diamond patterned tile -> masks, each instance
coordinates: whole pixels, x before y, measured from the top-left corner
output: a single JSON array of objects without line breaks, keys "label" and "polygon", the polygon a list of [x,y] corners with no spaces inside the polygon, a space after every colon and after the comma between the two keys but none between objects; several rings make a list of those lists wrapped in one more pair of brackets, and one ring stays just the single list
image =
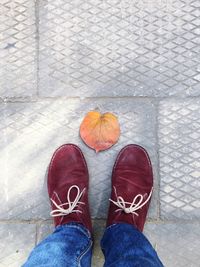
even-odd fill
[{"label": "diamond patterned tile", "polygon": [[[90,174],[90,191],[91,209],[93,217],[105,217],[110,193],[110,179],[112,168],[117,154],[124,145],[131,143],[137,143],[143,145],[149,152],[153,163],[155,175],[155,190],[150,213],[150,217],[157,217],[157,161],[155,129],[155,111],[154,106],[150,101],[144,100],[122,100],[118,99],[112,100],[74,100],[69,100],[46,101],[34,103],[9,103],[0,106],[0,126],[2,133],[1,151],[0,162],[2,179],[0,181],[0,201],[5,204],[1,209],[0,214],[0,218],[6,219],[12,219],[49,218],[49,204],[46,189],[45,173],[51,157],[55,149],[62,144],[72,142],[80,145],[86,157],[88,163]],[[79,126],[84,116],[89,110],[98,109],[104,112],[111,111],[119,116],[122,132],[119,142],[109,150],[98,154],[84,145],[79,137]]]},{"label": "diamond patterned tile", "polygon": [[199,266],[200,253],[199,249],[200,243],[200,224],[174,224],[168,223],[166,224],[162,224],[158,225],[154,224],[147,224],[145,228],[145,233],[155,248],[159,256],[163,263],[167,267],[172,267],[176,266],[181,267],[195,267]]},{"label": "diamond patterned tile", "polygon": [[161,203],[161,216],[168,218],[176,218],[187,219],[200,218],[200,184],[199,180],[200,174],[200,101],[192,99],[193,100],[176,100],[162,101],[159,110],[159,124],[160,168],[161,189],[160,193]]},{"label": "diamond patterned tile", "polygon": [[40,73],[40,95],[45,96],[128,96],[132,95],[143,96],[200,95],[200,82],[199,29],[199,18],[200,14],[198,0],[153,1],[143,0],[134,1],[126,0],[114,0],[110,1],[90,0],[84,1],[76,0],[71,2],[63,0],[45,0],[40,2],[40,53],[39,57]]},{"label": "diamond patterned tile", "polygon": [[1,0],[0,5],[0,76],[0,97],[16,97],[31,96],[36,93],[36,45],[35,34],[36,30],[35,23],[35,1],[31,0]]},{"label": "diamond patterned tile", "polygon": [[35,245],[36,227],[35,225],[31,224],[0,224],[0,249],[1,253],[0,260],[0,267],[18,267],[22,265],[25,261],[28,255],[34,246]]}]

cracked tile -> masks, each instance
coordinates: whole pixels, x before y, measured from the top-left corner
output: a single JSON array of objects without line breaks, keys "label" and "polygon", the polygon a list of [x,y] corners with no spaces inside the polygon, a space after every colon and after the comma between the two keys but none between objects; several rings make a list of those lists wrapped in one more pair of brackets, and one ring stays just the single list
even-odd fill
[{"label": "cracked tile", "polygon": [[36,226],[32,224],[17,224],[15,223],[11,224],[7,223],[9,224],[0,224],[0,252],[1,250],[0,265],[2,267],[18,267],[22,265],[26,260],[30,252],[35,245],[36,230]]}]

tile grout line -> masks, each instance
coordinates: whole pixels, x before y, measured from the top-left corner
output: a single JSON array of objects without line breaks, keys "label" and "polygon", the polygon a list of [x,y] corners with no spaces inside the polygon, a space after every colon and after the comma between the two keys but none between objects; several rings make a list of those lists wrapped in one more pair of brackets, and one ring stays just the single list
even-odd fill
[{"label": "tile grout line", "polygon": [[169,97],[164,97],[144,96],[119,96],[111,97],[113,96],[95,97],[86,97],[83,99],[77,96],[71,97],[64,96],[54,97],[41,97],[37,96],[35,97],[24,97],[4,98],[0,98],[0,104],[5,102],[8,103],[31,103],[47,101],[56,101],[60,100],[64,101],[71,100],[82,100],[80,101],[99,100],[109,99],[111,100],[122,99],[126,100],[128,99],[146,101],[157,101],[159,102],[163,100],[176,100],[180,101],[195,100],[200,100],[200,96],[192,97],[194,96],[185,97],[183,98],[171,96]]},{"label": "tile grout line", "polygon": [[[163,220],[159,218],[157,219],[149,219],[151,218],[147,219],[146,224],[150,223],[151,224],[165,224],[169,223],[174,224],[200,224],[200,220],[197,218],[190,220],[178,219],[176,217],[173,221],[173,219],[168,219],[166,218]],[[13,224],[32,224],[37,225],[37,229],[42,224],[49,225],[53,225],[53,221],[50,219],[45,220],[35,219],[32,219],[28,220],[0,220],[0,225]],[[93,223],[94,222],[97,221],[106,223],[106,218],[92,218]]]},{"label": "tile grout line", "polygon": [[36,33],[36,37],[35,35],[36,41],[36,95],[39,99],[39,43],[40,39],[39,30],[39,0],[35,0],[35,17]]},{"label": "tile grout line", "polygon": [[[153,100],[152,98],[152,104],[154,104],[155,110],[155,126],[156,142],[156,146],[155,144],[156,150],[156,155],[158,166],[157,170],[158,176],[158,192],[160,192],[160,172],[159,174],[160,168],[159,149],[159,138],[158,133],[159,127],[158,129],[159,123],[159,118],[158,120],[159,112],[159,106],[161,99],[159,100],[158,98],[154,98]],[[158,196],[158,205],[157,214],[158,218],[162,221],[162,219],[160,213],[160,196]],[[166,101],[170,101],[170,99],[166,98],[165,99]],[[116,99],[120,99],[120,97],[116,97]],[[150,98],[147,100],[151,100]],[[35,223],[34,219],[33,222],[34,223]],[[37,219],[36,220],[37,222]]]},{"label": "tile grout line", "polygon": [[37,222],[35,225],[35,232],[36,230],[35,235],[35,247],[37,245],[38,241],[38,232],[39,226]]},{"label": "tile grout line", "polygon": [[154,100],[154,104],[156,112],[155,119],[155,130],[156,146],[156,150],[157,168],[158,181],[157,185],[158,189],[157,196],[157,216],[159,220],[161,220],[160,199],[160,186],[161,182],[160,169],[160,165],[159,148],[159,133],[158,135],[159,127],[159,118],[158,120],[159,112],[159,105],[160,101],[158,100]]}]

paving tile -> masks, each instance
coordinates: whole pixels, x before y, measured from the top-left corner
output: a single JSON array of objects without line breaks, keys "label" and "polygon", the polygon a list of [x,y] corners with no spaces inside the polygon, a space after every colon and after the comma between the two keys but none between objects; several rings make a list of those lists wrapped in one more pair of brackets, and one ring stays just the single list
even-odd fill
[{"label": "paving tile", "polygon": [[141,0],[137,1],[121,0],[104,1],[96,0],[81,1],[77,0],[69,2],[62,0],[45,0],[40,2],[40,54],[39,58],[40,72],[40,95],[45,96],[128,96],[132,95],[143,96],[200,95],[199,43],[199,7],[198,0],[153,1]]},{"label": "paving tile", "polygon": [[0,258],[0,266],[3,267],[18,267],[22,265],[25,261],[35,244],[36,230],[36,226],[32,224],[0,224],[0,249],[1,253]]},{"label": "paving tile", "polygon": [[161,215],[166,218],[170,218],[191,219],[200,218],[200,184],[199,180],[200,174],[200,101],[192,99],[193,100],[170,100],[161,102],[159,110],[159,124],[160,168],[161,189],[160,193],[161,203]]},{"label": "paving tile", "polygon": [[0,5],[0,40],[1,38],[0,47],[0,97],[16,97],[31,96],[36,93],[36,41],[35,37],[36,32],[35,21],[35,0],[1,0]]},{"label": "paving tile", "polygon": [[[80,145],[86,157],[88,163],[90,175],[90,193],[91,209],[93,217],[104,218],[107,212],[108,200],[110,193],[110,178],[113,165],[116,157],[120,149],[127,144],[132,143],[137,143],[144,146],[149,152],[154,166],[155,182],[155,189],[150,212],[150,217],[157,217],[157,160],[155,126],[155,111],[154,106],[150,101],[144,100],[117,99],[87,100],[71,100],[46,101],[34,103],[9,103],[0,105],[0,126],[2,133],[0,164],[1,168],[0,193],[0,201],[5,204],[1,209],[0,214],[0,218],[5,219],[26,219],[49,218],[49,204],[46,186],[46,179],[45,174],[52,154],[57,147],[65,143],[73,142]],[[111,111],[118,115],[121,126],[121,136],[119,142],[109,150],[101,153],[97,154],[86,146],[80,139],[79,134],[79,126],[84,116],[89,110],[98,109],[104,112]]]},{"label": "paving tile", "polygon": [[37,244],[38,244],[54,231],[55,228],[53,224],[47,223],[43,223],[39,225],[37,233],[37,242],[36,240]]},{"label": "paving tile", "polygon": [[164,266],[169,267],[179,266],[180,267],[195,267],[199,266],[200,253],[199,249],[200,243],[200,224],[177,224],[168,223],[159,225],[153,224],[147,224],[145,228],[145,233],[155,248],[158,254],[164,265]]},{"label": "paving tile", "polygon": [[[146,223],[144,233],[151,243],[156,250],[158,254],[164,265],[164,266],[169,267],[179,266],[180,267],[197,267],[199,262],[200,254],[199,250],[200,242],[200,224],[187,224],[160,223],[162,224]],[[93,254],[92,266],[97,267],[102,267],[104,262],[104,257],[101,251],[100,245],[100,241],[104,231],[104,227],[105,223],[103,220],[95,220],[93,224],[94,228],[94,237],[95,241],[94,245]],[[38,242],[42,240],[49,234],[53,231],[52,225],[42,224],[39,229],[38,234],[39,239]]]},{"label": "paving tile", "polygon": [[104,256],[101,249],[100,244],[101,239],[102,239],[105,228],[105,221],[101,220],[96,220],[93,222],[94,240],[93,255],[92,262],[92,266],[95,267],[102,267],[104,263]]}]

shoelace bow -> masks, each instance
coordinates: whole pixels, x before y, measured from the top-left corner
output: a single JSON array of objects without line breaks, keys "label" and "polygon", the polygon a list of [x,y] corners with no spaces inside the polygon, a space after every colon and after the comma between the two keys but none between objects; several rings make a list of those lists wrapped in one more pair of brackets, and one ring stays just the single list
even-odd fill
[{"label": "shoelace bow", "polygon": [[[59,205],[52,199],[51,200],[53,204],[54,204],[57,209],[52,210],[50,213],[51,216],[53,217],[64,216],[75,212],[82,213],[82,211],[75,209],[78,204],[86,204],[83,202],[79,201],[81,198],[86,189],[85,187],[81,192],[78,186],[74,185],[70,187],[67,193],[67,202]],[[70,198],[70,193],[73,188],[75,188],[77,190],[77,194],[74,200],[72,202]],[[66,205],[68,205],[68,208],[66,209],[62,207]]]},{"label": "shoelace bow", "polygon": [[[128,214],[133,214],[137,216],[139,216],[137,212],[136,211],[142,208],[150,199],[153,191],[153,186],[150,193],[146,200],[144,202],[144,199],[147,194],[147,193],[143,195],[140,194],[136,195],[132,202],[126,202],[121,196],[117,196],[116,186],[114,189],[116,197],[117,200],[115,201],[111,199],[109,199],[110,201],[118,207],[120,208],[114,211],[116,212],[121,211],[123,211]],[[128,206],[130,207],[127,207]]]}]

